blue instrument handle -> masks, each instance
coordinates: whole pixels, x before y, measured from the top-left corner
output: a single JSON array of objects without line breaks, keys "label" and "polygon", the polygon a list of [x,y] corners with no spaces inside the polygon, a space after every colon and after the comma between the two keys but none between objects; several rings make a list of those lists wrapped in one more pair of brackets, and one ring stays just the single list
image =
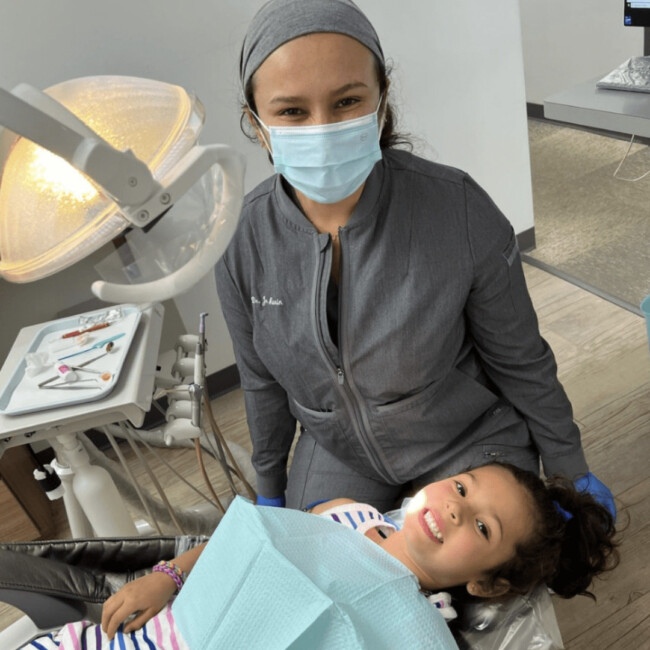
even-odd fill
[{"label": "blue instrument handle", "polygon": [[101,347],[126,335],[124,332],[103,340],[86,349],[64,356],[59,358],[58,360],[61,361],[66,359]]}]

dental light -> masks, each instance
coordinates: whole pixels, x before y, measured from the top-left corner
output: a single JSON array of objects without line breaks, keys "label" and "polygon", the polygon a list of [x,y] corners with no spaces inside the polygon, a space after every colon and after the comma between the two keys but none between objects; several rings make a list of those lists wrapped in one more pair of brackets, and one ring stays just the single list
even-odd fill
[{"label": "dental light", "polygon": [[146,79],[116,76],[96,76],[63,82],[42,92],[23,83],[10,92],[0,88],[0,175],[0,275],[11,282],[31,282],[55,273],[79,261],[109,242],[121,245],[97,269],[105,280],[92,283],[93,294],[108,302],[145,302],[175,297],[188,289],[212,268],[225,249],[235,229],[243,196],[243,158],[225,145],[197,146],[197,139],[205,118],[201,103],[178,86]]}]

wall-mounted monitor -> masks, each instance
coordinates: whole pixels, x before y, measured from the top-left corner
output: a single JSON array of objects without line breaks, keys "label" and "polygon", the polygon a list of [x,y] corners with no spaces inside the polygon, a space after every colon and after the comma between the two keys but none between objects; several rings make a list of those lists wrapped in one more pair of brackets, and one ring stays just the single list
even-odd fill
[{"label": "wall-mounted monitor", "polygon": [[650,0],[624,0],[624,26],[650,27]]}]

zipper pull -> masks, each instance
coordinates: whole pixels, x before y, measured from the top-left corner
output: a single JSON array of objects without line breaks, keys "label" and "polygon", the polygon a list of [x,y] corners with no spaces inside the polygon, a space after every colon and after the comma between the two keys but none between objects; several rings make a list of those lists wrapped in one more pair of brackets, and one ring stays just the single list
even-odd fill
[{"label": "zipper pull", "polygon": [[343,385],[345,381],[345,379],[344,374],[341,368],[337,368],[337,372],[338,380],[339,385]]}]

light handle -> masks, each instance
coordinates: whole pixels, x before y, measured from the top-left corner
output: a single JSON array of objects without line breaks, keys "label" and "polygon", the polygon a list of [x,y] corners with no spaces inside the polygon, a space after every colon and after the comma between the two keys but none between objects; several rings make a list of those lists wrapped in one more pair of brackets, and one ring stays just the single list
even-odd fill
[{"label": "light handle", "polygon": [[[171,298],[188,290],[213,268],[225,250],[235,230],[241,209],[244,191],[244,157],[233,149],[225,145],[201,146],[191,149],[163,182],[164,192],[170,195],[172,204],[198,181],[203,174],[216,164],[222,167],[224,175],[223,199],[217,219],[202,248],[183,266],[165,277],[149,282],[133,285],[95,281],[91,287],[92,292],[103,301],[118,303],[127,302],[139,303],[152,300],[161,301]],[[160,213],[160,197],[158,195],[151,200],[152,208],[157,206]]]},{"label": "light handle", "polygon": [[44,93],[26,84],[20,84],[12,93],[0,87],[0,125],[13,132],[26,138],[65,160],[94,181],[120,206],[138,205],[146,201],[160,188],[145,163],[141,161],[130,151],[119,151],[104,140],[61,104]]}]

